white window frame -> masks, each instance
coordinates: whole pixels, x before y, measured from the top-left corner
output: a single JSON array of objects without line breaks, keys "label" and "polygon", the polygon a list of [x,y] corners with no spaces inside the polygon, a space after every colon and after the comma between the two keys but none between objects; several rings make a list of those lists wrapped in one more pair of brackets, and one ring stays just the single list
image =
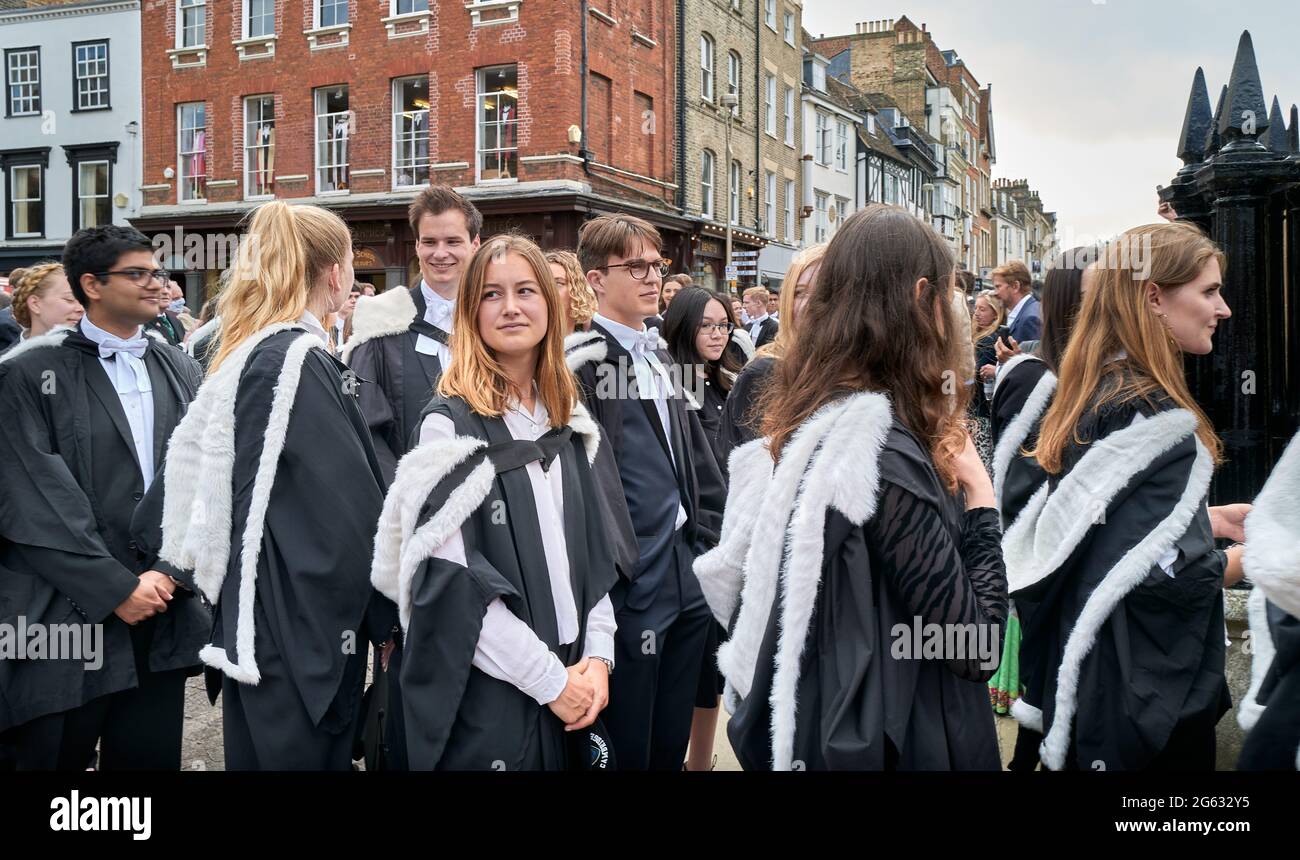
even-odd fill
[{"label": "white window frame", "polygon": [[789,243],[793,243],[795,238],[795,226],[797,222],[796,211],[797,198],[795,181],[791,179],[785,179],[785,213],[786,221],[784,233],[785,240]]},{"label": "white window frame", "polygon": [[831,165],[832,152],[830,118],[827,114],[814,108],[815,120],[814,136],[815,162],[819,165],[827,167]]},{"label": "white window frame", "polygon": [[794,88],[787,86],[785,90],[784,119],[785,117],[785,141],[786,145],[793,148],[795,145],[795,92]]},{"label": "white window frame", "polygon": [[[426,104],[428,100],[429,86],[428,74],[393,78],[391,89],[392,97],[392,137],[393,141],[392,162],[393,189],[419,188],[429,185],[431,173],[430,159],[429,108],[409,112],[401,110],[400,94],[403,83],[423,79]],[[406,134],[402,128],[402,121],[413,118],[423,113],[423,135],[416,133]],[[417,178],[421,170],[421,162],[423,167],[424,180],[408,184],[399,184],[399,177],[406,172]],[[403,160],[401,150],[403,142],[410,142],[410,160]],[[419,157],[421,138],[424,142],[423,159]]]},{"label": "white window frame", "polygon": [[[349,124],[355,120],[351,105],[350,84],[339,84],[313,89],[314,144],[313,148],[314,164],[313,178],[318,196],[348,194],[351,190],[351,173],[350,169],[352,136],[351,128],[344,140],[342,161],[335,161],[332,155],[328,164],[321,164],[322,143],[329,145],[333,154],[338,139],[332,136],[332,130],[340,117],[347,117]],[[340,89],[347,90],[348,108],[343,111],[328,111],[328,91]],[[331,135],[322,141],[322,128],[331,129]],[[334,171],[332,180],[322,181],[328,174],[324,171]],[[342,170],[342,183],[338,180]],[[339,188],[340,184],[345,184],[347,188]],[[328,190],[325,185],[333,185]]]},{"label": "white window frame", "polygon": [[837,217],[835,223],[834,231],[838,232],[848,215],[848,208],[851,202],[846,198],[835,195],[835,204],[837,212]]},{"label": "white window frame", "polygon": [[793,12],[785,10],[783,20],[783,37],[785,42],[792,47],[795,46],[795,16]]},{"label": "white window frame", "polygon": [[817,190],[814,196],[815,202],[814,209],[815,213],[814,222],[814,243],[826,242],[829,233],[828,210],[829,194]]},{"label": "white window frame", "polygon": [[848,143],[849,145],[848,123],[842,120],[837,120],[836,125],[836,134],[835,153],[836,169],[843,172],[848,172]]},{"label": "white window frame", "polygon": [[[6,115],[12,117],[36,115],[41,114],[42,108],[41,76],[41,50],[39,46],[4,50],[6,97]],[[15,59],[35,57],[34,63],[25,63],[20,67],[15,67]],[[26,80],[15,80],[15,72],[30,72]],[[27,95],[15,96],[15,88],[30,88]],[[16,107],[19,102],[27,104],[27,109],[21,111]]]},{"label": "white window frame", "polygon": [[[252,32],[252,24],[254,19],[253,10],[254,4],[260,0],[242,0],[242,20],[241,31],[243,40],[263,38],[268,38],[276,35],[275,22],[276,5],[275,0],[262,0],[264,5],[263,12],[256,17],[264,21],[268,16],[270,21],[270,31],[256,34]],[[269,6],[269,16],[265,7]]]},{"label": "white window frame", "polygon": [[[9,211],[10,223],[13,229],[12,238],[16,239],[29,238],[39,238],[44,236],[46,232],[46,213],[44,203],[44,173],[45,169],[41,163],[28,163],[19,165],[11,165],[8,178],[10,186],[11,205]],[[16,227],[19,222],[17,215],[17,207],[21,204],[29,204],[36,203],[41,204],[41,230],[34,232],[17,232]],[[37,197],[18,198],[16,192],[19,185],[15,178],[17,171],[36,170],[37,182]]]},{"label": "white window frame", "polygon": [[[110,85],[110,62],[109,43],[107,39],[73,43],[74,97],[74,111],[102,110],[111,108]],[[95,103],[83,103],[83,96],[91,95],[96,97]],[[97,56],[82,57],[82,51],[88,52],[94,49]],[[97,69],[102,61],[102,72],[89,73],[93,69]],[[102,60],[97,53],[101,47],[103,52]],[[97,85],[102,79],[102,87]],[[83,91],[83,81],[86,85]]]},{"label": "white window frame", "polygon": [[[206,202],[206,192],[209,162],[208,149],[207,145],[209,137],[207,133],[206,106],[205,102],[189,102],[177,104],[177,188],[178,200],[182,203],[199,203]],[[200,175],[186,174],[187,159],[202,151],[204,172]],[[191,134],[191,144],[194,135],[201,131],[204,133],[204,146],[202,150],[196,148],[187,150],[183,147],[187,129]],[[187,108],[199,107],[203,120],[201,125],[187,125],[185,119]],[[201,196],[187,196],[189,181],[200,179]]]},{"label": "white window frame", "polygon": [[700,40],[701,99],[712,103],[715,99],[716,77],[715,73],[716,45],[712,37],[707,33],[702,33]]},{"label": "white window frame", "polygon": [[[206,48],[207,0],[176,0],[176,48],[181,49],[197,49]],[[187,11],[193,12],[196,21],[187,24],[186,17]],[[197,41],[187,43],[186,36],[190,33],[195,33]]]},{"label": "white window frame", "polygon": [[716,160],[714,153],[708,149],[702,149],[701,154],[701,215],[712,220],[715,216],[715,182]]},{"label": "white window frame", "polygon": [[[276,128],[274,95],[262,94],[244,97],[243,104],[244,138],[243,143],[244,165],[244,199],[251,200],[274,199],[274,170],[265,171],[271,175],[262,183],[271,189],[265,193],[254,193],[258,185],[257,178],[263,171],[256,170],[258,150],[269,149],[273,160],[276,147],[275,140],[266,146],[256,143],[253,136],[264,126],[269,124],[273,132]],[[270,115],[269,121],[263,113],[260,118],[250,122],[250,108],[256,104],[260,105],[270,102]]]},{"label": "white window frame", "polygon": [[742,97],[742,89],[743,61],[737,51],[728,51],[728,91],[736,96],[737,103],[732,109],[732,116],[738,119],[741,115]]},{"label": "white window frame", "polygon": [[770,73],[765,73],[765,130],[768,135],[775,138],[777,134],[776,103],[777,87],[777,77]]},{"label": "white window frame", "polygon": [[740,224],[741,214],[741,187],[743,180],[743,170],[739,160],[732,160],[729,174],[729,209],[730,223],[734,226]]},{"label": "white window frame", "polygon": [[777,0],[764,0],[764,24],[775,33],[777,30]]},{"label": "white window frame", "polygon": [[517,90],[513,97],[515,101],[515,119],[506,124],[497,123],[499,145],[502,130],[512,124],[516,130],[513,147],[497,147],[489,151],[500,155],[515,152],[515,176],[500,177],[489,179],[482,178],[483,157],[488,151],[483,149],[483,130],[487,124],[485,107],[487,99],[495,96],[499,107],[501,96],[511,97],[510,93],[504,91],[484,92],[485,74],[504,68],[514,68],[516,73],[516,87],[518,79],[518,68],[516,64],[505,64],[477,69],[476,74],[476,109],[475,178],[477,183],[510,183],[518,181],[518,101]]},{"label": "white window frame", "polygon": [[[91,226],[101,226],[112,223],[111,197],[112,193],[112,172],[110,160],[104,159],[95,159],[75,162],[76,173],[75,177],[77,197],[77,210],[74,216],[79,229]],[[82,172],[85,167],[96,167],[101,165],[105,168],[105,186],[103,194],[85,194]],[[109,205],[107,219],[103,224],[88,225],[82,215],[82,207],[85,200],[104,200]]]},{"label": "white window frame", "polygon": [[777,236],[777,208],[776,204],[777,186],[777,175],[773,172],[767,170],[765,178],[765,233],[771,236]]},{"label": "white window frame", "polygon": [[322,19],[323,6],[328,2],[331,8],[339,5],[338,0],[312,0],[314,9],[314,29],[320,30],[345,27],[350,25],[350,0],[343,0],[343,15],[342,20],[329,24],[325,24]]},{"label": "white window frame", "polygon": [[[399,7],[399,0],[390,0],[390,17],[395,17],[401,15],[414,15],[425,14],[429,12],[429,5],[428,0],[424,0],[424,9],[414,9],[403,11],[398,11]],[[420,0],[410,0],[412,6]]]}]

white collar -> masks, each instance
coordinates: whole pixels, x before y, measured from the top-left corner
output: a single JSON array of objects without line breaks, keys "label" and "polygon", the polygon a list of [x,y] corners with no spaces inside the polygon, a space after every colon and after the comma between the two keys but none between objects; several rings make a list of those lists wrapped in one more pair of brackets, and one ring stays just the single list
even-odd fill
[{"label": "white collar", "polygon": [[446,324],[445,328],[450,333],[455,302],[442,297],[421,279],[420,284],[421,293],[424,298],[426,306],[424,319],[434,324],[445,320]]},{"label": "white collar", "polygon": [[1025,294],[1009,313],[1008,318],[1009,321],[1016,318],[1020,310],[1027,300],[1032,297],[1032,292]]},{"label": "white collar", "polygon": [[324,342],[328,342],[327,336],[323,326],[317,317],[308,310],[304,310],[303,314],[297,322],[319,338]]},{"label": "white collar", "polygon": [[[112,338],[118,340],[117,336],[98,327],[90,320],[88,315],[84,315],[80,321],[80,329],[83,335],[97,345],[102,345],[107,339]],[[143,326],[138,326],[134,334],[125,340],[134,340],[143,336]]]},{"label": "white collar", "polygon": [[751,318],[750,323],[751,327],[754,325],[761,323],[767,320],[771,315],[765,312],[761,317],[755,318]]},{"label": "white collar", "polygon": [[594,321],[611,334],[625,351],[631,352],[638,336],[644,333],[647,329],[644,322],[638,330],[615,321],[597,312],[593,317]]}]

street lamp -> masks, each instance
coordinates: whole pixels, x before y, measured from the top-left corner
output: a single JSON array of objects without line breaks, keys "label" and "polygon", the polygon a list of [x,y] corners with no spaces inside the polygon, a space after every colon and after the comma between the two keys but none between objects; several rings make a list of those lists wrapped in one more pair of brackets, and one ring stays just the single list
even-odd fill
[{"label": "street lamp", "polygon": [[[738,104],[737,93],[729,92],[722,95],[720,101],[726,112],[725,128],[726,173],[728,180],[728,187],[727,191],[728,209],[726,220],[726,241],[724,263],[724,278],[732,267],[732,230],[733,218],[739,214],[731,211],[733,195],[731,186],[732,178],[731,126],[735,108]],[[735,287],[735,282],[734,278],[727,277],[729,293],[734,293]],[[739,207],[739,194],[736,193],[736,206]]]}]

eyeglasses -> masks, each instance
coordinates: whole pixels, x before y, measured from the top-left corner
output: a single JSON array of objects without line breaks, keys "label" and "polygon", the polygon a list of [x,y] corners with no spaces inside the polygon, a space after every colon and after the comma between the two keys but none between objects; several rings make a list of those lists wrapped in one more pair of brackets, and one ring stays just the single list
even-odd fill
[{"label": "eyeglasses", "polygon": [[162,269],[151,269],[130,268],[122,270],[114,270],[96,273],[96,277],[102,279],[110,275],[121,275],[137,286],[144,286],[148,284],[150,279],[155,280],[161,285],[166,285],[171,278],[169,271]]},{"label": "eyeglasses", "polygon": [[633,279],[644,280],[652,267],[659,276],[663,277],[668,273],[672,260],[664,258],[656,262],[648,262],[644,260],[634,260],[623,263],[599,267],[603,269],[627,268],[628,272]]},{"label": "eyeglasses", "polygon": [[721,323],[705,323],[701,325],[700,330],[705,333],[714,332],[724,335],[730,335],[735,329],[735,325],[729,322],[723,322]]}]

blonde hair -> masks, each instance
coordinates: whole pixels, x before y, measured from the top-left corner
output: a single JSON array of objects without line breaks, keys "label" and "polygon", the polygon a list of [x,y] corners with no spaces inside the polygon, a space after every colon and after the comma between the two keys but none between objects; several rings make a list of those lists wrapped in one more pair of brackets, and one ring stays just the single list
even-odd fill
[{"label": "blonde hair", "polygon": [[[981,299],[985,300],[995,312],[995,319],[987,326],[977,331],[972,324],[972,344],[977,343],[985,337],[995,332],[1006,320],[1006,308],[993,290],[985,290],[976,295],[976,304]],[[974,319],[972,314],[972,323]]]},{"label": "blonde hair", "polygon": [[335,214],[314,205],[290,205],[280,200],[263,204],[253,212],[236,261],[229,271],[228,280],[219,297],[218,315],[221,319],[219,347],[209,367],[210,374],[246,339],[267,326],[300,319],[305,311],[315,280],[330,267],[344,263],[351,248],[352,238],[346,224]]},{"label": "blonde hair", "polygon": [[770,292],[767,288],[760,286],[755,286],[745,289],[741,298],[746,299],[754,297],[758,297],[762,299],[765,305],[770,296]]},{"label": "blonde hair", "polygon": [[586,278],[576,254],[570,251],[560,250],[553,250],[545,253],[545,258],[548,263],[557,265],[565,270],[568,283],[567,287],[569,294],[571,323],[576,327],[587,325],[593,318],[598,308],[597,298]]},{"label": "blonde hair", "polygon": [[[821,243],[807,247],[794,257],[783,279],[778,308],[778,316],[781,322],[775,339],[757,350],[756,357],[770,356],[778,359],[784,355],[793,341],[796,329],[796,313],[795,308],[798,281],[807,270],[820,264],[825,255],[828,243]],[[810,282],[809,289],[813,288]]]},{"label": "blonde hair", "polygon": [[[1058,389],[1043,421],[1034,455],[1047,473],[1056,474],[1062,469],[1063,452],[1069,443],[1084,444],[1076,430],[1084,411],[1113,402],[1122,403],[1164,392],[1178,405],[1197,417],[1197,434],[1218,465],[1222,459],[1222,444],[1202,409],[1191,396],[1186,382],[1182,350],[1161,319],[1150,309],[1147,296],[1150,284],[1169,291],[1194,281],[1212,259],[1226,266],[1225,256],[1203,232],[1187,222],[1174,222],[1133,228],[1118,239],[1120,243],[1147,248],[1145,270],[1134,269],[1135,255],[1114,255],[1098,264],[1098,282],[1086,293],[1060,368]],[[1123,351],[1131,378],[1123,376],[1123,366],[1112,359]]]},{"label": "blonde hair", "polygon": [[52,276],[64,274],[63,265],[55,262],[47,262],[23,269],[13,285],[12,298],[12,312],[15,319],[21,327],[28,330],[32,329],[32,316],[27,302],[32,298],[42,298],[52,284],[48,283]]},{"label": "blonde hair", "polygon": [[450,366],[440,379],[437,392],[444,397],[460,397],[476,414],[497,418],[504,413],[511,394],[508,376],[481,335],[478,317],[490,265],[512,252],[521,256],[531,267],[545,301],[548,317],[545,335],[536,348],[539,354],[534,377],[540,398],[548,413],[553,428],[569,424],[577,394],[575,380],[565,361],[564,338],[569,332],[560,303],[558,291],[546,260],[539,247],[528,238],[514,234],[501,234],[483,243],[468,264],[463,275],[455,304]]}]

